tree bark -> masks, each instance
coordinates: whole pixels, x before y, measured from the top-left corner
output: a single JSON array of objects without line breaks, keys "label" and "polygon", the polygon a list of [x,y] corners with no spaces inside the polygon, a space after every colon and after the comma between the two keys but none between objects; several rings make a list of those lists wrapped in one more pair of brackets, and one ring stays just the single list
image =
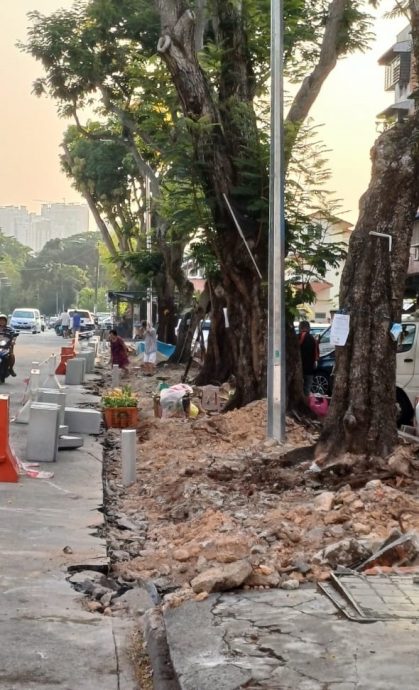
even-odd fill
[{"label": "tree bark", "polygon": [[[413,224],[419,203],[418,166],[417,144],[419,133],[419,118],[418,114],[395,126],[380,135],[372,150],[372,174],[370,184],[360,203],[360,216],[350,241],[348,255],[342,276],[340,292],[340,308],[350,315],[350,330],[346,346],[336,348],[336,372],[330,412],[326,419],[317,453],[319,458],[332,457],[346,452],[385,457],[393,448],[396,441],[396,346],[389,334],[391,323],[400,321],[403,296]],[[391,252],[388,238],[375,236],[371,231],[391,235]]]}]

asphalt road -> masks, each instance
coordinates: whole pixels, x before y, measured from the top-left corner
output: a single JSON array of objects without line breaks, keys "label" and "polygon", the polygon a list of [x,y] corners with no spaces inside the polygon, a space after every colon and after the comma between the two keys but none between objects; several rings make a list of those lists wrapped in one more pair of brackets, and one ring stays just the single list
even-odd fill
[{"label": "asphalt road", "polygon": [[56,354],[59,362],[59,355],[61,347],[67,342],[63,338],[56,335],[52,329],[40,334],[20,333],[17,339],[15,347],[16,363],[15,369],[17,374],[16,378],[9,377],[4,384],[0,384],[0,394],[10,394],[11,410],[13,414],[19,406],[26,386],[26,380],[30,373],[32,362],[43,362],[52,354]]}]

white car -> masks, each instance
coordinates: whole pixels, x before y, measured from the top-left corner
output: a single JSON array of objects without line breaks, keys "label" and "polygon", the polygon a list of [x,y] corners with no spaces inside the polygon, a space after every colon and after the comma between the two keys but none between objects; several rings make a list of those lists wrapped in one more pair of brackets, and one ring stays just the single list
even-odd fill
[{"label": "white car", "polygon": [[39,310],[35,308],[18,308],[13,311],[10,321],[10,327],[18,331],[26,331],[34,334],[41,333],[42,328],[41,317]]}]

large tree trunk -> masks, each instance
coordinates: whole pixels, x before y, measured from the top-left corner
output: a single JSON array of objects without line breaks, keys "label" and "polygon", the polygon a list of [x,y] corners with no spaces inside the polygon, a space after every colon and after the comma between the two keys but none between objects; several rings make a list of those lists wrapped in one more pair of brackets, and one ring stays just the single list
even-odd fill
[{"label": "large tree trunk", "polygon": [[[336,347],[336,371],[331,409],[324,426],[318,450],[318,457],[333,457],[347,452],[385,457],[392,449],[396,440],[396,400],[395,389],[396,346],[389,334],[391,324],[400,320],[412,229],[419,202],[418,163],[417,144],[419,133],[419,119],[416,114],[405,122],[396,125],[382,134],[372,149],[372,175],[370,185],[360,203],[360,216],[350,241],[348,255],[342,277],[340,293],[340,308],[350,315],[350,333],[345,347]],[[372,231],[391,235],[391,252],[388,238],[374,236]]]},{"label": "large tree trunk", "polygon": [[[224,64],[221,71],[220,92],[223,97],[223,107],[219,109],[197,58],[194,39],[194,17],[184,1],[155,0],[162,20],[162,34],[157,49],[165,61],[179,96],[185,115],[197,121],[205,120],[210,126],[203,126],[199,132],[194,128],[196,158],[200,167],[205,194],[212,211],[216,231],[211,240],[220,263],[230,323],[229,335],[234,375],[236,373],[240,402],[246,403],[264,395],[266,390],[266,294],[226,205],[224,194],[229,197],[244,227],[244,232],[262,273],[266,274],[267,254],[266,219],[264,224],[258,213],[254,217],[244,209],[240,198],[232,199],[234,187],[244,183],[241,178],[249,152],[249,142],[257,142],[258,134],[252,104],[252,79],[246,59],[247,43],[237,5],[231,2],[217,2],[218,29],[222,38],[228,39],[231,51],[225,42],[225,59],[230,61],[231,70]],[[259,186],[253,182],[255,200],[263,196],[262,179]],[[244,156],[242,166],[238,162],[240,156]],[[240,125],[234,122],[234,117],[239,117]],[[222,372],[214,372],[215,379]]]}]

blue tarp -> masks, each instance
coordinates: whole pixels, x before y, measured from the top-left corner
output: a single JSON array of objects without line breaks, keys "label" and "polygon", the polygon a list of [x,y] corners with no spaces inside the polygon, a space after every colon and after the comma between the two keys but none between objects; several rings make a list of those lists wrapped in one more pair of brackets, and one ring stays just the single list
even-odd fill
[{"label": "blue tarp", "polygon": [[[175,350],[175,346],[170,344],[165,343],[157,340],[157,349],[160,354],[164,357],[168,359]],[[136,351],[137,355],[144,353],[145,346],[144,341],[137,341],[136,346]]]}]

